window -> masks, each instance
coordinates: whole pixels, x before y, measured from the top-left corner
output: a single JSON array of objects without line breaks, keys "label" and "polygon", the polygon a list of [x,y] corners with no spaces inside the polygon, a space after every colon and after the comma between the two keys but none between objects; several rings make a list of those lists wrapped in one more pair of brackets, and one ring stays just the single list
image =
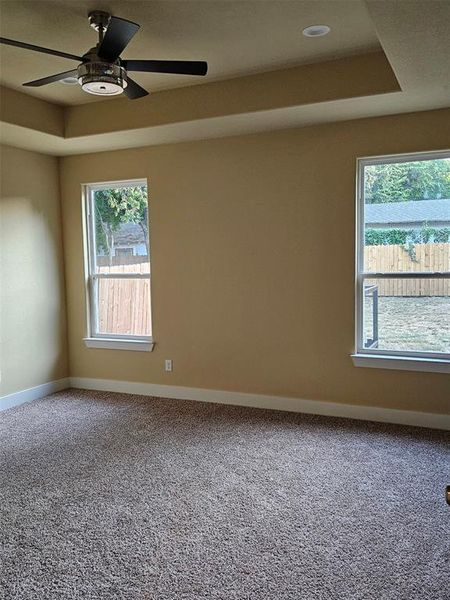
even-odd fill
[{"label": "window", "polygon": [[141,350],[153,349],[152,337],[150,280],[151,276],[147,187],[146,181],[131,181],[88,185],[84,186],[84,194],[86,225],[86,260],[88,308],[88,334],[84,341],[88,347]]},{"label": "window", "polygon": [[353,357],[356,366],[373,366],[450,372],[450,151],[421,154],[360,159],[358,165],[357,208],[356,337],[356,352]]}]

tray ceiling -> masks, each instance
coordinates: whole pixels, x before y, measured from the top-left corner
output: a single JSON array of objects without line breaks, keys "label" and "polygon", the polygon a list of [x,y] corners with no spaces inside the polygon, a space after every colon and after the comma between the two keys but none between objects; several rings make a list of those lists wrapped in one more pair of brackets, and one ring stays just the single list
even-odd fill
[{"label": "tray ceiling", "polygon": [[[0,31],[2,36],[77,54],[84,53],[97,42],[96,34],[88,24],[87,15],[90,10],[100,9],[139,23],[142,27],[125,52],[123,58],[208,60],[209,72],[207,78],[160,74],[135,74],[134,79],[145,88],[153,91],[174,88],[335,58],[379,49],[379,43],[365,4],[358,0],[246,1],[159,1],[105,2],[56,0],[52,1],[16,1],[0,0],[1,20]],[[37,89],[23,88],[21,83],[70,69],[77,64],[71,61],[3,45],[0,49],[0,78],[3,85],[55,103],[74,105],[98,100],[81,91],[79,87],[56,83]],[[332,32],[324,38],[307,38],[302,35],[302,28],[312,24],[328,24]]]}]

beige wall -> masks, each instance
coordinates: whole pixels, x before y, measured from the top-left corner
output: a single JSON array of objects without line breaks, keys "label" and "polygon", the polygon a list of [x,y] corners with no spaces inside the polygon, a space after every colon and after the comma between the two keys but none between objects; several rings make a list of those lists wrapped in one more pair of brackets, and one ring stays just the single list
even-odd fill
[{"label": "beige wall", "polygon": [[65,126],[65,122],[64,107],[50,103],[9,88],[0,85],[0,121],[4,124],[16,125],[31,131],[38,131],[55,136],[64,136]]},{"label": "beige wall", "polygon": [[[355,158],[360,156],[439,149],[450,147],[450,110],[354,121],[265,134],[62,158],[61,171],[69,325],[71,375],[239,391],[434,412],[450,412],[450,378],[443,374],[388,371],[353,367],[349,354],[353,351],[354,327],[354,220]],[[85,331],[80,183],[91,182],[148,177],[151,208],[154,336],[157,344],[153,353],[87,349],[81,341]],[[165,357],[174,359],[174,371],[170,375],[163,370]]]},{"label": "beige wall", "polygon": [[0,357],[1,373],[0,396],[39,385],[68,375],[67,358],[65,303],[60,216],[58,159],[10,147],[1,146],[0,240]]}]

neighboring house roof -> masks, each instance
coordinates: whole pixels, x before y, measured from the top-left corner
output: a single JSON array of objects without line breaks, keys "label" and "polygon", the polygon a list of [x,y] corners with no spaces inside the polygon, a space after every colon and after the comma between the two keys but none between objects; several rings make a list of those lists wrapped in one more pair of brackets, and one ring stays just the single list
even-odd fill
[{"label": "neighboring house roof", "polygon": [[385,225],[399,225],[420,226],[425,223],[431,225],[450,226],[450,199],[441,199],[437,200],[424,200],[404,202],[400,202],[369,204],[365,205],[365,219],[366,225],[378,226]]},{"label": "neighboring house roof", "polygon": [[131,246],[139,244],[145,244],[145,237],[142,229],[139,224],[135,223],[122,223],[119,229],[115,232],[114,237],[114,241],[116,246]]}]

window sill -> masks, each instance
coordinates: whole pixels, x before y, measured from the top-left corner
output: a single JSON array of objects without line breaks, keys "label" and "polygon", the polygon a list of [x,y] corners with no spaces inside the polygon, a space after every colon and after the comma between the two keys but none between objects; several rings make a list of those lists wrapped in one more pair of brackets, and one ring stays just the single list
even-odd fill
[{"label": "window sill", "polygon": [[138,351],[151,352],[153,349],[155,344],[151,338],[144,340],[121,339],[107,338],[92,338],[88,337],[83,339],[85,345],[89,348],[109,349],[120,350]]},{"label": "window sill", "polygon": [[364,354],[352,354],[351,356],[354,366],[359,367],[400,370],[429,372],[446,373],[450,373],[450,360],[437,358],[426,358],[386,355]]}]

